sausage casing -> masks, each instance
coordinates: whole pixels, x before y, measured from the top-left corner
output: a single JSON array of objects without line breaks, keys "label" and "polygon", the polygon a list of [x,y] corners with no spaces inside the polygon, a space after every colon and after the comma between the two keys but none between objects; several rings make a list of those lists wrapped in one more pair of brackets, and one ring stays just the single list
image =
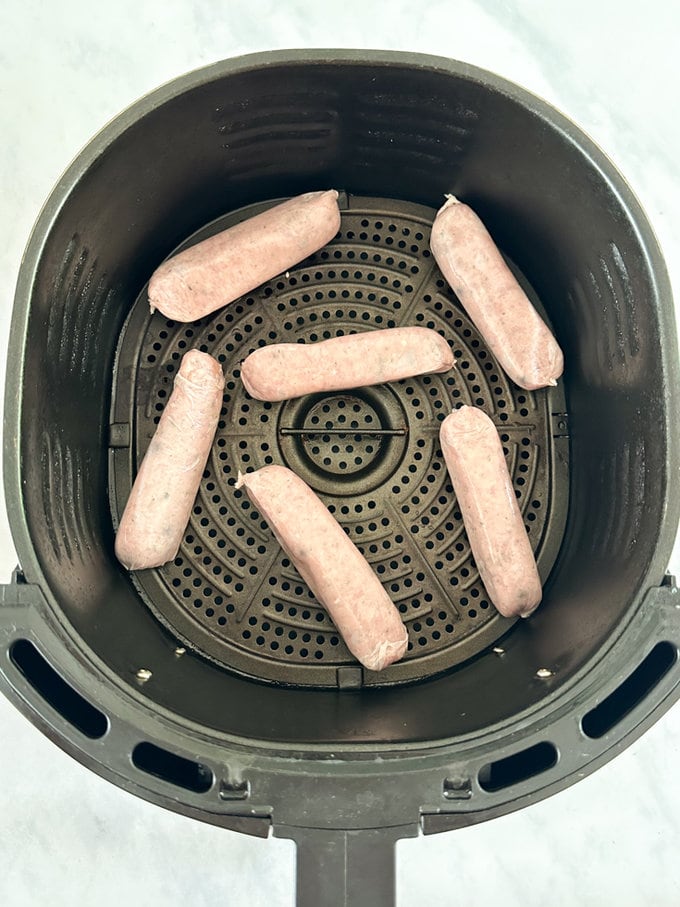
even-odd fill
[{"label": "sausage casing", "polygon": [[339,230],[341,218],[335,190],[308,193],[291,199],[188,248],[161,264],[150,278],[148,292],[151,310],[157,309],[168,318],[181,322],[194,321],[224,306],[301,261],[328,243]]},{"label": "sausage casing", "polygon": [[191,349],[183,358],[175,380],[174,387],[139,469],[121,519],[115,542],[115,551],[118,558],[128,569],[135,570],[159,566],[173,559],[177,553],[192,510],[217,427],[223,398],[224,376],[220,364],[207,353]]},{"label": "sausage casing", "polygon": [[521,515],[497,430],[490,418],[479,408],[463,406],[449,415],[440,426],[440,443],[478,570],[491,601],[500,613],[507,617],[529,616],[541,601],[542,589],[533,553]]},{"label": "sausage casing", "polygon": [[407,632],[396,607],[366,560],[312,489],[292,471],[283,466],[271,465],[239,476],[237,487],[244,487],[253,503],[269,525],[277,539],[320,604],[325,607],[352,654],[369,670],[379,671],[403,656],[407,647]]},{"label": "sausage casing", "polygon": [[278,401],[298,397],[315,392],[342,390],[394,381],[417,375],[448,371],[454,364],[453,353],[446,340],[435,331],[424,327],[401,327],[357,333],[308,344],[284,343],[264,346],[251,353],[241,365],[241,378],[248,393],[257,400]]},{"label": "sausage casing", "polygon": [[481,220],[470,207],[451,196],[437,214],[431,232],[431,249],[441,271],[503,369],[516,384],[529,390],[556,384],[563,371],[563,354],[555,338],[522,289],[503,258]]}]

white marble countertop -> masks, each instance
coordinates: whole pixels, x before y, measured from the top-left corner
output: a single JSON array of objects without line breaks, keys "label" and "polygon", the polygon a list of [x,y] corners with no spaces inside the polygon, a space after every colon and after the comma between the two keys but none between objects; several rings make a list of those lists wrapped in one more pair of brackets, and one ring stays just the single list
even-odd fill
[{"label": "white marble countertop", "polygon": [[[0,159],[2,211],[0,222],[0,368],[3,378],[13,291],[22,251],[39,208],[67,163],[103,124],[140,95],[183,72],[220,59],[257,50],[298,47],[378,47],[440,54],[486,67],[543,96],[576,121],[610,154],[638,194],[657,232],[680,300],[680,119],[677,115],[677,86],[680,81],[677,14],[668,0],[547,3],[543,0],[462,0],[417,6],[414,2],[366,0],[282,0],[279,4],[262,0],[159,0],[95,4],[72,0],[51,4],[30,0],[4,0],[0,13]],[[138,904],[288,906],[294,902],[294,846],[287,841],[251,839],[174,815],[123,793],[63,754],[0,697],[0,900],[5,907]],[[398,905],[540,907],[674,905],[680,902],[680,779],[680,707],[676,707],[633,746],[597,773],[566,791],[518,813],[462,831],[402,842],[397,846]],[[0,509],[0,581],[6,581],[16,562],[3,505]],[[680,573],[678,546],[670,566]]]}]

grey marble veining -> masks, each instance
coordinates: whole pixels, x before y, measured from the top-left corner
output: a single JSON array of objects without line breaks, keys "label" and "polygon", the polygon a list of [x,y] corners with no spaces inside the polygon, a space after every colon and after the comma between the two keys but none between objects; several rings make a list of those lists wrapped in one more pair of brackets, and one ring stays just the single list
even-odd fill
[{"label": "grey marble veining", "polygon": [[[0,11],[0,160],[2,215],[0,222],[0,370],[4,373],[13,288],[24,245],[40,207],[64,167],[96,130],[137,97],[181,73],[219,59],[253,51],[289,47],[379,47],[440,54],[486,67],[541,95],[579,123],[610,155],[639,195],[663,247],[676,293],[680,298],[680,119],[676,115],[679,68],[677,14],[668,0],[546,3],[541,0],[463,0],[415,5],[412,0],[336,0],[323,4],[306,0],[233,0],[224,3],[177,0],[93,5],[77,0],[48,4],[30,0],[5,0]],[[82,768],[31,727],[4,699],[0,699],[0,898],[6,907],[139,904],[192,905],[224,904],[277,907],[294,904],[294,847],[287,841],[250,839],[176,816],[131,797]],[[398,906],[467,907],[573,907],[671,906],[680,902],[680,780],[680,708],[675,709],[613,762],[565,792],[511,816],[459,832],[401,842],[398,846]],[[0,580],[8,577],[16,559],[0,501]],[[677,545],[670,566],[680,574],[680,549]]]}]

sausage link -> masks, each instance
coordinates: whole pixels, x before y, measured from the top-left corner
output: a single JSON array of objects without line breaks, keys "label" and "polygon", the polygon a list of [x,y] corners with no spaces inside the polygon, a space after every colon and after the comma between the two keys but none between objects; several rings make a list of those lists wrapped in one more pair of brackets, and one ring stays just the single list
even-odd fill
[{"label": "sausage link", "polygon": [[286,343],[267,345],[256,350],[245,359],[241,367],[241,378],[249,394],[257,400],[278,401],[302,396],[313,392],[341,390],[383,383],[423,374],[448,371],[454,365],[453,353],[446,340],[433,330],[420,327],[403,327],[358,333],[309,344]]},{"label": "sausage link", "polygon": [[407,646],[407,632],[397,609],[368,563],[312,489],[292,471],[282,466],[272,465],[239,476],[236,488],[245,487],[252,502],[267,522],[284,551],[290,558],[320,604],[325,607],[352,654],[369,670],[379,671],[403,656]]},{"label": "sausage link", "polygon": [[289,200],[192,246],[163,263],[152,275],[148,289],[149,303],[152,310],[157,309],[168,318],[181,322],[194,321],[224,306],[301,261],[328,243],[339,230],[340,220],[337,190],[307,193]]},{"label": "sausage link", "polygon": [[521,515],[497,430],[490,418],[481,410],[474,407],[463,406],[443,420],[440,431],[440,442],[477,567],[490,599],[500,613],[506,617],[529,616],[541,602],[542,588],[533,553]]},{"label": "sausage link", "polygon": [[208,354],[192,349],[183,357],[173,390],[139,469],[121,519],[115,542],[115,554],[130,571],[160,566],[176,556],[191,513],[216,430],[223,398],[224,377],[220,364]]},{"label": "sausage link", "polygon": [[508,267],[482,222],[472,209],[451,196],[438,212],[431,231],[431,249],[441,271],[505,372],[518,385],[528,390],[556,384],[563,371],[563,354],[552,333],[533,306]]}]

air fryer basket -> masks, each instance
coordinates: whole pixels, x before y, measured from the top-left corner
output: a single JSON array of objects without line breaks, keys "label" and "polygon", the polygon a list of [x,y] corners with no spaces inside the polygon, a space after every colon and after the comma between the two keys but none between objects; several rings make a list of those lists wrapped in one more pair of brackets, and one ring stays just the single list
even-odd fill
[{"label": "air fryer basket", "polygon": [[[671,293],[660,252],[639,205],[605,156],[569,122],[538,99],[488,73],[444,59],[384,52],[298,51],[263,54],[227,61],[178,79],[134,105],[98,135],[73,163],[47,203],[31,237],[17,287],[9,354],[6,403],[5,487],[21,567],[0,597],[0,682],[6,695],[60,746],[118,785],[171,809],[250,834],[290,836],[298,842],[298,904],[325,904],[392,904],[394,840],[459,827],[522,807],[584,776],[645,730],[677,698],[680,616],[673,579],[664,575],[678,520],[678,373]],[[237,471],[271,462],[289,464],[315,487],[372,563],[402,613],[410,635],[406,659],[379,675],[360,669],[246,498],[232,486]],[[174,250],[297,192],[332,186],[341,190],[342,231],[324,250],[230,306],[191,326],[149,315],[145,286],[153,269]],[[221,358],[227,378],[222,419],[190,524],[175,563],[131,576],[115,561],[112,536],[135,473],[169,394],[178,358],[194,345]],[[483,406],[498,426],[545,585],[544,604],[528,622],[502,620],[484,597],[437,443],[438,423],[458,401]],[[552,324],[565,353],[566,375],[558,388],[523,392],[506,379],[429,257],[429,226],[445,192],[457,194],[477,208],[530,295]],[[458,364],[452,373],[278,404],[252,402],[238,380],[239,363],[250,350],[277,339],[303,342],[401,323],[432,326],[450,341]]]}]

